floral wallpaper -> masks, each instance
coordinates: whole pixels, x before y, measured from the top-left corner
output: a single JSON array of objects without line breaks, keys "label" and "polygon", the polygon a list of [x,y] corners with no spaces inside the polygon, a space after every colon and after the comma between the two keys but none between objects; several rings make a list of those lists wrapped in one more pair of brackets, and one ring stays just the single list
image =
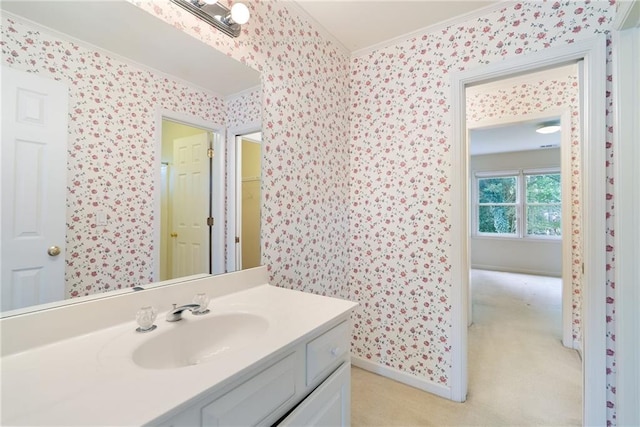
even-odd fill
[{"label": "floral wallpaper", "polygon": [[248,24],[243,25],[241,38],[231,39],[168,1],[154,2],[131,0],[136,5],[174,26],[262,72],[263,174],[262,244],[263,262],[269,267],[271,284],[332,296],[348,296],[348,248],[349,152],[348,145],[349,55],[339,47],[324,38],[317,30],[283,2],[258,0],[246,1],[252,17]]},{"label": "floral wallpaper", "polygon": [[[67,226],[65,283],[68,297],[87,295],[151,282],[153,275],[153,229],[156,214],[153,210],[155,160],[159,154],[155,152],[155,110],[159,107],[218,123],[225,123],[225,101],[215,95],[152,71],[143,69],[101,52],[62,39],[15,19],[2,17],[2,64],[65,82],[69,87],[69,123],[67,194]],[[107,226],[96,226],[96,214],[101,211],[107,213]]]},{"label": "floral wallpaper", "polygon": [[[450,341],[451,248],[450,142],[451,134],[449,73],[584,39],[609,30],[614,12],[613,2],[506,2],[498,10],[456,25],[423,34],[354,58],[323,36],[316,27],[281,0],[245,0],[253,16],[238,39],[231,39],[167,1],[129,0],[146,11],[262,73],[264,158],[263,195],[263,260],[269,266],[271,284],[315,293],[352,298],[361,304],[354,315],[353,354],[446,387],[449,382],[452,347]],[[613,274],[609,271],[609,417],[615,423],[615,380]],[[189,93],[177,84],[159,84],[159,93],[169,98],[169,91]],[[140,145],[129,131],[119,138],[135,145],[134,156],[142,156]],[[608,262],[612,271],[614,250],[610,246]],[[126,182],[117,185],[132,191],[134,184]],[[46,64],[52,73],[61,62]],[[609,132],[608,155],[613,150]],[[608,175],[613,176],[611,163],[607,165]],[[613,212],[612,195],[608,212]]]},{"label": "floral wallpaper", "polygon": [[582,208],[580,196],[582,182],[580,143],[581,132],[580,125],[580,96],[577,69],[573,70],[566,70],[568,74],[564,78],[542,79],[530,80],[534,77],[522,76],[523,81],[510,87],[500,87],[490,84],[485,88],[477,86],[467,90],[466,110],[469,127],[473,127],[473,123],[491,119],[506,119],[511,118],[515,121],[527,120],[528,115],[568,108],[571,116],[570,138],[571,142],[571,170],[563,173],[563,179],[571,179],[571,213],[572,223],[563,225],[563,237],[571,239],[572,255],[571,273],[572,305],[572,334],[574,342],[581,342],[582,274],[582,232],[581,228]]},{"label": "floral wallpaper", "polygon": [[[609,31],[615,11],[612,2],[508,2],[481,17],[410,38],[351,59],[351,97],[350,280],[351,298],[361,303],[354,315],[353,352],[354,356],[412,375],[438,386],[449,386],[452,348],[450,341],[451,321],[451,281],[452,237],[450,179],[452,134],[450,88],[451,73],[592,37]],[[615,379],[613,375],[613,337],[611,337],[609,367],[609,422],[615,422]],[[613,320],[608,328],[613,334]],[[607,175],[613,176],[610,164]]]},{"label": "floral wallpaper", "polygon": [[262,118],[262,91],[260,87],[234,96],[227,97],[225,101],[226,109],[226,119],[225,123],[227,128],[233,128],[252,123],[259,123]]}]

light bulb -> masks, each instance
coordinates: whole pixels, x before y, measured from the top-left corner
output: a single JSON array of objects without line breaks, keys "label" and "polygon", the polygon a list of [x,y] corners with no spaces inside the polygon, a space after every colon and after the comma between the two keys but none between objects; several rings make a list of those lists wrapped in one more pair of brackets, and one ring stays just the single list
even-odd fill
[{"label": "light bulb", "polygon": [[248,7],[242,3],[235,3],[231,8],[230,15],[231,13],[231,19],[236,23],[242,25],[248,22],[250,15]]}]

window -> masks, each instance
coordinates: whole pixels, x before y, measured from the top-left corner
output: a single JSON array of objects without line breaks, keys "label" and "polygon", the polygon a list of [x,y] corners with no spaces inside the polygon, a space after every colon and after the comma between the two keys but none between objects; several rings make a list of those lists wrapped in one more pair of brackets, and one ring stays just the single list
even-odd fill
[{"label": "window", "polygon": [[475,199],[475,221],[474,228],[476,236],[491,236],[521,238],[526,237],[546,237],[557,238],[561,237],[561,184],[560,173],[558,169],[528,170],[494,172],[476,172],[476,183],[474,187]]}]

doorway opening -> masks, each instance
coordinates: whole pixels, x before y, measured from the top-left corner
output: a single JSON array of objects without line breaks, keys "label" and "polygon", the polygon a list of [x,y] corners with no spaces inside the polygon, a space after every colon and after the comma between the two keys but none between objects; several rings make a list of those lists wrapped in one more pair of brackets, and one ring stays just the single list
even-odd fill
[{"label": "doorway opening", "polygon": [[458,226],[451,230],[456,248],[453,252],[452,269],[453,284],[452,319],[452,346],[460,351],[453,351],[451,365],[451,399],[458,401],[466,400],[468,381],[467,371],[469,284],[470,261],[469,256],[469,226],[468,222],[469,178],[465,102],[465,89],[474,85],[552,68],[582,60],[584,67],[581,90],[582,124],[581,137],[576,143],[580,146],[584,191],[582,192],[583,262],[581,267],[583,332],[583,424],[605,424],[606,416],[606,331],[605,280],[606,264],[605,183],[605,125],[606,42],[603,36],[559,48],[552,48],[508,61],[504,61],[456,74],[452,78],[452,98],[454,142],[452,146],[452,168],[455,172],[452,179],[452,222]]},{"label": "doorway opening", "polygon": [[239,135],[235,137],[236,157],[236,213],[236,232],[235,236],[236,258],[236,269],[243,269],[253,268],[261,265],[261,200],[262,132],[253,132],[248,134]]},{"label": "doorway opening", "polygon": [[[570,424],[581,420],[582,364],[578,353],[580,334],[580,274],[572,274],[572,267],[581,263],[582,257],[580,232],[581,172],[579,145],[570,144],[580,140],[580,99],[577,64],[566,66],[465,88],[468,137],[469,197],[468,208],[470,270],[469,275],[469,388],[475,399],[504,393],[522,402],[521,411],[536,422]],[[542,133],[552,124],[558,128],[552,133]],[[524,379],[528,383],[526,394],[519,385]]]},{"label": "doorway opening", "polygon": [[[582,247],[580,211],[581,201],[581,170],[579,144],[571,144],[580,139],[580,110],[578,85],[573,85],[579,76],[575,65],[513,79],[508,79],[467,89],[469,155],[467,161],[470,170],[468,211],[470,268],[557,277],[561,279],[561,321],[558,325],[563,346],[580,350],[580,312]],[[526,91],[535,86],[537,95],[546,101],[538,103],[531,94],[526,102],[539,106],[538,113],[525,105],[526,114],[472,120],[479,100],[505,96],[501,92],[510,92],[513,98],[520,98],[519,90]],[[473,322],[473,294],[471,285],[469,289],[468,324]],[[539,128],[550,123],[561,128],[554,133],[538,133]],[[565,104],[563,111],[554,108],[561,103]],[[556,91],[554,85],[571,89]],[[544,89],[544,80],[553,82]]]},{"label": "doorway opening", "polygon": [[222,272],[224,264],[224,202],[223,155],[221,145],[223,128],[213,124],[169,112],[161,114],[159,121],[159,141],[158,182],[156,202],[158,216],[156,230],[156,266],[155,271],[159,280],[169,280],[197,274],[213,274]]}]

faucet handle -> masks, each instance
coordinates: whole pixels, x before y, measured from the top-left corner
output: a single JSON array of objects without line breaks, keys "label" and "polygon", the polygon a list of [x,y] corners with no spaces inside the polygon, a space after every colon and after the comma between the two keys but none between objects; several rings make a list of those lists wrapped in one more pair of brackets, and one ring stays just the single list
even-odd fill
[{"label": "faucet handle", "polygon": [[198,304],[200,308],[193,310],[192,314],[196,315],[203,315],[208,313],[211,311],[207,308],[210,301],[210,299],[207,294],[203,293],[199,293],[194,296],[193,301],[194,304]]},{"label": "faucet handle", "polygon": [[136,314],[136,320],[139,326],[136,330],[138,332],[148,332],[153,330],[157,327],[154,323],[157,316],[157,312],[155,308],[151,306],[146,306],[139,309]]}]

